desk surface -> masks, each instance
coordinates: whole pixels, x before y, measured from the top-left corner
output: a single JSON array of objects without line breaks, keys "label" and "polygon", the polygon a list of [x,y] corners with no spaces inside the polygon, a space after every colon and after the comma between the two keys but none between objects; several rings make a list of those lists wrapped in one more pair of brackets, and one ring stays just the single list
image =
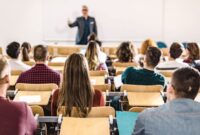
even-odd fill
[{"label": "desk surface", "polygon": [[161,93],[153,92],[130,92],[129,91],[128,96],[129,105],[134,106],[141,106],[150,107],[159,106],[163,104],[164,104],[164,102],[160,94]]},{"label": "desk surface", "polygon": [[25,102],[30,105],[41,105],[43,106],[48,105],[51,94],[51,91],[19,91],[16,96],[15,95],[14,101],[21,101]]},{"label": "desk surface", "polygon": [[105,77],[103,76],[92,76],[90,77],[92,85],[101,85],[105,84]]},{"label": "desk surface", "polygon": [[72,118],[64,117],[62,122],[60,135],[110,135],[109,122],[108,118]]}]

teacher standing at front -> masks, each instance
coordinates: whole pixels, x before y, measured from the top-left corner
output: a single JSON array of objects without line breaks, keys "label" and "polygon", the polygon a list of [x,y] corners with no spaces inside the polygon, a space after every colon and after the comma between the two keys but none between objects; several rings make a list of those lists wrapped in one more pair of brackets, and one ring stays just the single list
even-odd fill
[{"label": "teacher standing at front", "polygon": [[78,30],[76,38],[76,44],[81,45],[86,45],[88,42],[88,36],[93,33],[95,33],[97,36],[97,27],[96,22],[94,17],[89,16],[88,11],[88,7],[86,6],[82,6],[82,12],[83,16],[79,17],[74,21],[76,22],[71,23],[68,19],[68,23],[69,27],[78,27]]}]

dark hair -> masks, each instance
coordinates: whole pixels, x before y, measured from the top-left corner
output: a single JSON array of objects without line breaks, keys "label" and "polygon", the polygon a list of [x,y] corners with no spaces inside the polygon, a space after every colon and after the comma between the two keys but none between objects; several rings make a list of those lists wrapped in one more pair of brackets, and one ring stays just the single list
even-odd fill
[{"label": "dark hair", "polygon": [[67,116],[71,116],[72,110],[75,106],[80,116],[81,117],[87,117],[87,116],[90,111],[92,107],[93,101],[94,91],[91,84],[89,77],[89,72],[87,62],[83,55],[78,53],[73,53],[75,54],[70,55],[68,59],[66,60],[64,70],[63,77],[63,81],[59,93],[58,110],[63,108],[61,107],[64,106],[65,106],[65,112]]},{"label": "dark hair", "polygon": [[24,42],[21,47],[22,49],[22,61],[29,61],[30,60],[29,56],[30,50],[31,52],[31,47],[30,43],[26,42]]},{"label": "dark hair", "polygon": [[136,52],[134,46],[131,42],[122,42],[118,48],[116,54],[119,62],[131,62],[134,58],[136,54]]},{"label": "dark hair", "polygon": [[156,47],[149,47],[147,50],[145,60],[146,58],[145,62],[146,60],[147,66],[153,67],[156,67],[158,64],[160,60],[161,55],[161,51]]},{"label": "dark hair", "polygon": [[37,45],[34,49],[34,60],[37,61],[46,61],[47,53],[47,48],[42,45]]},{"label": "dark hair", "polygon": [[189,51],[189,59],[194,60],[198,60],[200,58],[199,47],[197,43],[187,43],[186,49]]},{"label": "dark hair", "polygon": [[171,45],[170,49],[169,53],[170,53],[171,58],[176,59],[180,57],[183,51],[183,49],[181,48],[183,48],[179,43],[175,42]]},{"label": "dark hair", "polygon": [[102,42],[98,40],[98,38],[96,34],[95,33],[91,33],[93,34],[90,34],[88,38],[88,42],[93,41],[94,41],[101,47],[102,46]]},{"label": "dark hair", "polygon": [[174,88],[176,96],[180,98],[186,98],[195,99],[196,96],[199,90],[200,84],[200,75],[198,71],[190,67],[183,67],[185,68],[181,68],[175,71],[172,77],[172,81],[171,83],[173,88]]},{"label": "dark hair", "polygon": [[20,51],[20,44],[17,42],[13,42],[11,43],[7,46],[6,51],[8,56],[14,59],[17,59],[19,57]]}]

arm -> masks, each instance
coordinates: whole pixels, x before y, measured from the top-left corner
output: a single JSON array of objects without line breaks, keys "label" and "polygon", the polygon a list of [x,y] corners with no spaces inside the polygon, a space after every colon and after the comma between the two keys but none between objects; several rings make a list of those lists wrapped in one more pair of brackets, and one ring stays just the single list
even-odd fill
[{"label": "arm", "polygon": [[76,19],[75,22],[72,23],[68,22],[68,26],[72,28],[78,26],[78,19]]},{"label": "arm", "polygon": [[140,115],[139,113],[138,119],[136,121],[133,133],[132,135],[145,135],[145,126],[144,124],[145,122],[144,123],[145,119],[144,117],[145,117],[143,113],[141,113]]},{"label": "arm", "polygon": [[27,135],[31,135],[35,133],[37,129],[37,125],[36,120],[35,120],[32,112],[30,108],[31,107],[28,107],[25,103],[26,113],[27,111],[26,115],[27,113],[26,120],[26,131]]}]

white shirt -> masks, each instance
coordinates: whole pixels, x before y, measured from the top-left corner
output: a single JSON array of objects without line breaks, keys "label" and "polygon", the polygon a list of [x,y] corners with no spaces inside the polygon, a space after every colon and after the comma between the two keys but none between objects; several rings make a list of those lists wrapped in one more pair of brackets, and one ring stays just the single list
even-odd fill
[{"label": "white shirt", "polygon": [[188,64],[184,63],[183,63],[181,59],[177,59],[175,60],[163,62],[159,64],[158,65],[156,68],[160,69],[164,68],[162,69],[173,68],[180,68],[190,66]]},{"label": "white shirt", "polygon": [[8,62],[11,69],[12,70],[18,70],[25,71],[30,69],[31,67],[25,64],[21,61],[17,59],[10,59]]}]

